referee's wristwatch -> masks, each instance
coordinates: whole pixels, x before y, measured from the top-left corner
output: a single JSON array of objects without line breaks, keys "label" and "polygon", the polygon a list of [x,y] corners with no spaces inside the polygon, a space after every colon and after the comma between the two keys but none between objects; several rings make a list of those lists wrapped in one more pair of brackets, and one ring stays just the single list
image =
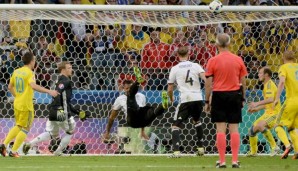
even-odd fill
[{"label": "referee's wristwatch", "polygon": [[205,104],[209,104],[210,101],[205,101]]}]

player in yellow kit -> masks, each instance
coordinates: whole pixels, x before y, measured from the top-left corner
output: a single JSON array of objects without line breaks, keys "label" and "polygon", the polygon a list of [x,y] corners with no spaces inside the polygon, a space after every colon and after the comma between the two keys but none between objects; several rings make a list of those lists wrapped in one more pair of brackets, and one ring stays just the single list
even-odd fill
[{"label": "player in yellow kit", "polygon": [[[283,159],[287,158],[293,146],[295,154],[294,153],[293,159],[298,159],[298,132],[297,134],[298,128],[298,107],[297,103],[298,99],[298,64],[294,62],[296,61],[294,52],[290,51],[286,51],[283,55],[283,60],[284,64],[280,67],[279,72],[279,77],[280,81],[278,87],[276,98],[274,102],[274,106],[279,103],[280,98],[282,91],[285,86],[286,94],[286,100],[281,109],[277,121],[278,125],[275,129],[280,129],[281,131],[277,130],[277,134],[281,141],[285,144],[286,148],[285,152],[283,153],[282,158]],[[286,132],[281,130],[282,126],[286,127],[292,141],[292,146],[289,142],[287,137]]]},{"label": "player in yellow kit", "polygon": [[14,105],[15,125],[9,132],[4,141],[0,146],[0,152],[2,156],[6,157],[6,148],[9,143],[15,138],[14,144],[9,154],[10,157],[19,157],[17,151],[18,149],[26,138],[32,124],[34,117],[34,111],[33,102],[34,90],[45,93],[47,93],[54,97],[58,95],[57,91],[44,88],[40,86],[35,83],[35,79],[34,72],[32,71],[35,65],[35,58],[32,52],[28,52],[24,54],[23,59],[24,66],[14,71],[10,79],[10,84],[9,82],[8,88],[11,93],[15,98],[14,101]]},{"label": "player in yellow kit", "polygon": [[272,108],[272,103],[274,102],[276,93],[277,92],[277,88],[275,84],[271,79],[272,75],[272,71],[269,68],[265,67],[259,70],[259,80],[263,82],[264,84],[263,94],[264,100],[258,101],[260,102],[254,102],[250,103],[248,112],[252,113],[255,112],[265,109],[265,111],[263,115],[254,122],[253,126],[249,129],[249,134],[248,132],[250,144],[250,152],[246,155],[249,157],[253,157],[257,155],[257,140],[258,142],[257,136],[256,136],[258,132],[262,133],[269,143],[271,148],[271,156],[273,156],[279,153],[280,149],[276,144],[271,132],[269,131],[275,126],[276,122],[277,114],[278,114],[280,107],[280,103],[275,109],[274,111]]}]

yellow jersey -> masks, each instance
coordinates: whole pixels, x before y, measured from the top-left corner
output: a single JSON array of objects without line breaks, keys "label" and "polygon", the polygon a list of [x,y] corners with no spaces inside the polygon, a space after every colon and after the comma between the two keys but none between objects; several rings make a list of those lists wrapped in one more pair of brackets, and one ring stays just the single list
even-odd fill
[{"label": "yellow jersey", "polygon": [[[275,99],[277,92],[277,87],[275,83],[270,79],[267,83],[264,84],[263,95],[264,99],[272,98]],[[272,114],[277,114],[279,111],[281,107],[280,101],[276,107],[275,107],[274,111],[272,111],[272,105],[273,105],[272,103],[268,104],[265,105],[265,108],[266,112],[273,112]]]},{"label": "yellow jersey", "polygon": [[296,63],[286,63],[281,66],[278,73],[279,73],[279,76],[284,76],[285,78],[285,85],[286,95],[286,99],[295,98],[295,97],[298,98],[298,64]]},{"label": "yellow jersey", "polygon": [[30,85],[30,83],[35,82],[35,77],[33,71],[29,68],[25,66],[23,67],[18,69],[14,71],[10,81],[13,86],[16,96],[14,100],[14,108],[20,111],[32,111],[34,110],[33,105],[33,101],[34,91]]}]

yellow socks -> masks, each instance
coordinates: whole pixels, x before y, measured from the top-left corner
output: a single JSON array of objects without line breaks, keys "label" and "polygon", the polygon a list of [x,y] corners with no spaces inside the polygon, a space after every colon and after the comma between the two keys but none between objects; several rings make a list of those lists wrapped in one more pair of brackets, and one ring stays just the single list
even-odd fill
[{"label": "yellow socks", "polygon": [[3,143],[6,145],[4,146],[8,146],[8,145],[18,134],[21,130],[20,127],[16,126],[14,126],[9,132],[5,139]]},{"label": "yellow socks", "polygon": [[12,148],[12,152],[16,152],[24,141],[26,139],[28,131],[27,131],[23,129],[18,133],[18,135],[16,137],[14,144]]},{"label": "yellow socks", "polygon": [[283,143],[286,147],[289,147],[290,146],[290,142],[289,141],[286,133],[284,129],[282,128],[284,127],[278,126],[275,128],[275,131],[278,137]]},{"label": "yellow socks", "polygon": [[266,129],[266,130],[261,133],[265,136],[265,137],[268,142],[269,142],[271,149],[277,148],[275,147],[277,146],[273,136],[270,130]]},{"label": "yellow socks", "polygon": [[251,137],[250,135],[249,139],[250,145],[250,153],[252,154],[256,154],[257,152],[257,145],[258,137],[256,136]]}]

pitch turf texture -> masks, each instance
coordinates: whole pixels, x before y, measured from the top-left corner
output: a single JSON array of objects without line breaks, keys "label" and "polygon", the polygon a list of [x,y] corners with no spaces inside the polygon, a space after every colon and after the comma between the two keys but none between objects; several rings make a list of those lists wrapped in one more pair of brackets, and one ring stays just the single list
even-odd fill
[{"label": "pitch turf texture", "polygon": [[[197,171],[201,170],[205,171],[212,170],[217,170],[215,167],[215,161],[219,158],[215,156],[195,157],[190,157],[174,158],[170,159],[165,157],[152,157],[118,156],[108,156],[104,157],[100,156],[67,156],[58,157],[50,156],[27,156],[16,159],[17,158],[1,157],[0,160],[0,171],[14,170],[15,171],[57,171],[61,170],[66,171],[128,171],[141,171],[145,170],[152,171]],[[282,160],[278,157],[261,156],[253,158],[240,157],[241,164],[241,168],[235,170],[260,171],[298,171],[298,160],[293,160],[289,157],[287,160]],[[230,162],[231,158],[227,157],[227,169],[223,170],[232,170]]]}]

